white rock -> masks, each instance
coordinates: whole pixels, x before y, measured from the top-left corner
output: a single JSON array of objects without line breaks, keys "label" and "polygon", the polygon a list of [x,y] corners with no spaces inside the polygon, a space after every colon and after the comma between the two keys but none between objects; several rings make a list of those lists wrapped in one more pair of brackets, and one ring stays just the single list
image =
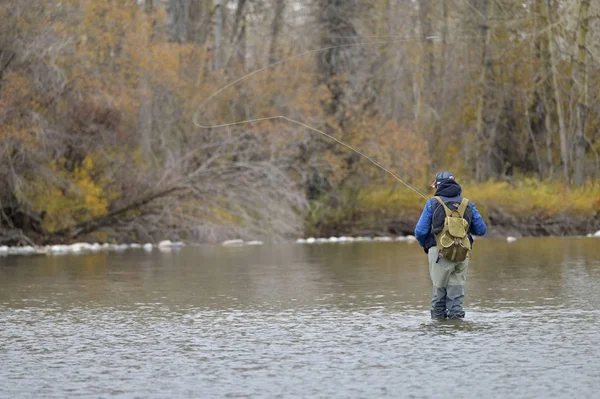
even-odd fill
[{"label": "white rock", "polygon": [[317,238],[316,241],[316,243],[324,243],[329,241],[325,238]]},{"label": "white rock", "polygon": [[255,246],[263,245],[264,243],[263,241],[255,240],[254,241],[250,241],[246,243],[246,245]]},{"label": "white rock", "polygon": [[316,242],[316,241],[314,237],[308,237],[310,238],[306,239],[306,243],[311,244]]},{"label": "white rock", "polygon": [[91,251],[96,252],[102,249],[100,244],[98,243],[93,243],[90,248]]},{"label": "white rock", "polygon": [[73,252],[79,252],[89,250],[91,250],[91,245],[87,243],[75,243],[71,245],[70,246],[70,251]]},{"label": "white rock", "polygon": [[114,250],[120,252],[124,251],[129,248],[129,245],[127,244],[122,244],[114,246]]},{"label": "white rock", "polygon": [[141,248],[141,245],[137,243],[133,243],[128,246],[133,249],[137,249]]},{"label": "white rock", "polygon": [[407,241],[407,238],[403,236],[397,236],[395,239],[395,241]]},{"label": "white rock", "polygon": [[18,255],[28,255],[43,254],[45,253],[42,247],[24,246],[20,247],[8,248],[8,253],[10,253]]},{"label": "white rock", "polygon": [[600,230],[595,233],[594,234],[593,236],[596,237],[600,237]]},{"label": "white rock", "polygon": [[303,244],[307,243],[307,240],[306,240],[302,238],[298,239],[296,241],[297,244]]},{"label": "white rock", "polygon": [[168,246],[162,246],[164,247],[159,247],[158,250],[163,253],[168,253],[172,252],[172,247]]},{"label": "white rock", "polygon": [[101,249],[106,250],[110,250],[111,248],[111,244],[105,243],[101,245]]},{"label": "white rock", "polygon": [[15,248],[15,253],[25,255],[36,253],[36,249],[31,246],[22,246],[24,247],[19,247]]},{"label": "white rock", "polygon": [[169,240],[162,240],[164,241],[160,241],[158,245],[159,248],[172,247],[173,245],[173,243]]},{"label": "white rock", "polygon": [[508,236],[506,239],[509,243],[517,241],[517,238],[512,236]]},{"label": "white rock", "polygon": [[343,236],[341,237],[339,237],[339,241],[342,242],[350,242],[354,241],[354,238],[353,237]]},{"label": "white rock", "polygon": [[328,241],[331,242],[338,242],[340,241],[338,237],[333,236],[329,238]]},{"label": "white rock", "polygon": [[410,241],[417,241],[415,236],[413,235],[409,235],[405,237],[405,240]]},{"label": "white rock", "polygon": [[[226,246],[239,245],[243,245],[244,241],[241,239],[232,239],[234,240],[229,240],[222,242],[222,245]],[[160,243],[159,246],[160,248]],[[170,241],[169,242],[170,244]]]},{"label": "white rock", "polygon": [[384,242],[392,241],[392,238],[390,237],[385,236],[381,237],[377,237],[376,236],[375,241]]},{"label": "white rock", "polygon": [[9,249],[8,246],[0,246],[0,253],[7,253]]},{"label": "white rock", "polygon": [[38,255],[44,255],[46,254],[46,250],[45,247],[37,246],[35,247],[34,248],[34,253]]},{"label": "white rock", "polygon": [[151,243],[147,243],[143,245],[143,249],[148,252],[151,252],[153,249],[153,245]]},{"label": "white rock", "polygon": [[48,246],[48,250],[53,253],[65,253],[69,251],[69,247],[65,245],[53,245],[49,247]]},{"label": "white rock", "polygon": [[178,242],[174,242],[173,245],[174,248],[181,248],[185,246],[186,245],[185,243],[181,241],[176,241]]}]

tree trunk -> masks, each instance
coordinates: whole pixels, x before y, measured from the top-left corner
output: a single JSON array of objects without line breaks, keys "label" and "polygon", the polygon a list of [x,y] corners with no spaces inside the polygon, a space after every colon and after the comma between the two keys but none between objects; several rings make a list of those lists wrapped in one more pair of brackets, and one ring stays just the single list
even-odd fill
[{"label": "tree trunk", "polygon": [[577,106],[577,128],[575,138],[575,158],[573,182],[577,186],[583,185],[585,181],[585,155],[587,144],[585,135],[587,114],[588,110],[588,84],[587,61],[587,39],[589,23],[588,12],[589,14],[590,0],[581,0],[580,4],[579,27],[577,42],[577,65],[575,66],[577,71],[576,77],[580,86],[580,99]]},{"label": "tree trunk", "polygon": [[481,16],[483,20],[481,23],[482,49],[481,58],[481,67],[478,88],[479,89],[476,116],[476,132],[474,149],[476,153],[475,178],[479,181],[487,180],[488,176],[487,160],[486,142],[487,116],[483,113],[488,112],[487,108],[488,90],[488,83],[492,72],[493,62],[490,49],[491,39],[491,28],[489,24],[492,6],[491,8],[488,0],[483,0],[481,4]]},{"label": "tree trunk", "polygon": [[245,64],[246,50],[246,17],[244,11],[246,0],[238,0],[232,33],[231,42],[233,43],[234,53],[234,58],[243,68]]},{"label": "tree trunk", "polygon": [[[358,62],[358,50],[354,48],[332,48],[322,53],[318,60],[318,68],[324,82],[331,94],[328,103],[326,112],[331,115],[338,115],[343,119],[342,110],[349,82]],[[357,10],[357,0],[319,0],[319,20],[321,27],[321,47],[330,47],[348,44],[356,41],[357,32],[352,22]]]},{"label": "tree trunk", "polygon": [[221,62],[221,56],[220,58],[221,51],[222,29],[223,19],[222,0],[216,0],[215,10],[214,15],[214,34],[213,65],[213,69],[216,70],[220,68]]},{"label": "tree trunk", "polygon": [[[422,134],[421,123],[421,117],[423,113],[423,103],[425,103],[423,90],[425,83],[424,73],[421,69],[423,62],[423,51],[416,51],[414,54],[414,59],[412,63],[411,72],[412,97],[413,113],[413,121],[416,131],[420,134]],[[421,32],[422,28],[420,18],[416,17],[411,20],[411,32],[415,37],[422,36]],[[420,13],[420,8],[421,4],[417,3],[417,12]],[[427,140],[429,145],[431,151],[431,143]]]},{"label": "tree trunk", "polygon": [[565,122],[562,106],[562,103],[556,68],[556,59],[553,42],[554,42],[553,32],[551,28],[552,22],[550,12],[549,0],[537,0],[542,2],[542,11],[547,24],[546,31],[548,43],[548,62],[546,63],[547,71],[550,77],[551,90],[553,95],[553,101],[556,114],[558,121],[561,158],[562,162],[565,185],[569,185],[569,162],[568,139],[566,131]]},{"label": "tree trunk", "polygon": [[246,0],[238,0],[237,7],[236,5],[236,10],[232,32],[232,37],[231,41],[234,42],[236,41],[239,34],[240,28],[243,24],[244,10],[246,2]]},{"label": "tree trunk", "polygon": [[166,27],[168,35],[170,41],[179,42],[184,42],[186,35],[186,23],[189,6],[189,0],[168,0],[167,7],[167,16]]},{"label": "tree trunk", "polygon": [[277,49],[277,44],[282,27],[283,23],[283,18],[285,10],[285,0],[275,0],[275,14],[272,22],[271,31],[271,39],[269,51],[269,57],[268,61],[270,65],[278,60],[276,55]]},{"label": "tree trunk", "polygon": [[[434,43],[432,38],[435,34],[434,29],[434,8],[432,0],[419,0],[419,17],[422,55],[419,67],[422,71],[419,71],[421,87],[421,101],[425,108],[421,110],[421,122],[417,124],[417,128],[428,143],[430,152],[436,152],[438,141],[435,136],[437,124],[438,106],[439,105],[436,75],[434,47]],[[424,113],[423,110],[434,110],[435,116],[430,112]]]},{"label": "tree trunk", "polygon": [[211,17],[210,6],[211,3],[207,0],[168,0],[167,7],[167,29],[169,40],[182,43],[184,42],[200,44],[204,44],[208,37]]},{"label": "tree trunk", "polygon": [[246,68],[247,41],[246,34],[246,25],[245,20],[242,24],[238,37],[238,42],[236,48],[236,58],[237,62],[242,68],[244,71]]},{"label": "tree trunk", "polygon": [[144,0],[144,11],[148,14],[154,13],[153,12],[154,6],[153,1],[155,0]]},{"label": "tree trunk", "polygon": [[543,169],[544,171],[543,165],[534,133],[531,125],[533,120],[529,112],[530,102],[526,99],[524,102],[524,110],[526,119],[526,123],[529,136],[534,152],[535,157],[536,161],[538,174],[538,177],[541,181],[543,178]]},{"label": "tree trunk", "polygon": [[[153,106],[153,92],[150,83],[150,78],[148,70],[142,70],[138,88],[140,95],[141,102],[138,112],[137,128],[139,136],[141,150],[145,158],[151,157],[152,153],[153,118],[152,112]],[[153,0],[145,0],[144,6],[144,10],[148,17],[151,18],[153,26],[150,35],[150,41],[152,41],[154,36],[155,21]]]},{"label": "tree trunk", "polygon": [[426,92],[428,99],[436,99],[435,63],[434,44],[431,38],[434,34],[433,21],[433,11],[432,0],[420,0],[419,5],[419,17],[421,28],[421,34],[426,71],[425,76],[425,83],[424,91]]},{"label": "tree trunk", "polygon": [[[539,51],[539,58],[541,62],[541,70],[540,75],[544,77],[538,82],[541,90],[540,99],[543,104],[544,114],[544,123],[546,134],[546,161],[547,167],[546,176],[552,178],[554,175],[555,169],[553,153],[553,138],[555,121],[553,120],[556,108],[553,104],[553,92],[550,78],[552,66],[550,60],[549,51],[550,43],[546,34],[540,34],[538,41]],[[549,26],[549,22],[544,11],[546,7],[545,0],[536,0],[535,5],[535,14],[538,16],[539,22],[536,26],[536,32],[544,32]]]},{"label": "tree trunk", "polygon": [[186,31],[186,41],[198,44],[204,44],[208,38],[210,25],[211,15],[210,6],[211,2],[204,0],[188,0],[190,1],[188,9],[188,13],[186,21],[187,28]]},{"label": "tree trunk", "polygon": [[[535,142],[540,143],[538,166],[538,172],[540,179],[548,178],[552,177],[553,169],[551,139],[552,130],[549,124],[549,108],[546,107],[546,103],[544,92],[546,86],[545,82],[548,77],[544,75],[544,68],[538,68],[534,76],[534,90],[531,96],[524,97],[528,100],[525,109],[527,116],[527,124],[533,146]],[[532,49],[534,57],[543,67],[545,58],[545,54],[547,46],[545,42],[545,35],[537,34],[534,40]],[[547,24],[542,17],[540,0],[534,4],[533,23],[533,32],[541,32],[546,28]]]},{"label": "tree trunk", "polygon": [[446,118],[445,120],[447,105],[447,85],[448,73],[447,69],[448,65],[448,45],[449,27],[448,20],[449,18],[447,0],[442,0],[442,27],[441,38],[442,44],[440,64],[439,80],[438,81],[441,89],[438,111],[440,114],[440,118],[441,122],[440,127],[442,149],[444,152],[447,147],[448,140],[446,136]]}]

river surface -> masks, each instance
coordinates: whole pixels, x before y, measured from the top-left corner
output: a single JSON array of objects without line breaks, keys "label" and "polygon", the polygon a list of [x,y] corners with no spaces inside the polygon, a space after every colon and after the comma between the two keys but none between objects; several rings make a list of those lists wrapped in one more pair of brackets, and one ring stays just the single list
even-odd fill
[{"label": "river surface", "polygon": [[417,244],[399,242],[302,245],[292,244],[255,247],[199,246],[168,253],[135,251],[74,256],[24,257],[0,258],[0,397],[5,398],[324,398],[433,397],[456,398],[597,398],[600,393],[600,239],[586,238],[524,239],[512,244],[499,240],[478,240],[468,273],[465,322],[437,322],[429,319],[430,286],[426,257]]}]

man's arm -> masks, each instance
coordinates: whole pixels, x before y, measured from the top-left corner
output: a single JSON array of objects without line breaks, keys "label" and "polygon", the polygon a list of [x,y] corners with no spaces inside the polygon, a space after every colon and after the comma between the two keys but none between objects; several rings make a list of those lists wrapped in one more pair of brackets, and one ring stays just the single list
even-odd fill
[{"label": "man's arm", "polygon": [[426,242],[425,241],[429,235],[431,230],[432,218],[432,208],[431,199],[426,203],[415,229],[415,236],[417,240],[422,247],[425,247]]},{"label": "man's arm", "polygon": [[482,217],[478,211],[473,203],[471,203],[472,207],[472,219],[470,229],[470,233],[474,235],[481,236],[486,235],[487,227]]}]

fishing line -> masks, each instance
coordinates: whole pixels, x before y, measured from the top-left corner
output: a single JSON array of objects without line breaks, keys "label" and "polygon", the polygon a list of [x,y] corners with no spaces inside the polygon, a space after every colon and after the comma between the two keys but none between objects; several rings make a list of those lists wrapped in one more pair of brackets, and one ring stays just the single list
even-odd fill
[{"label": "fishing line", "polygon": [[[210,100],[218,95],[225,90],[250,77],[261,72],[304,56],[329,50],[367,45],[386,44],[401,42],[419,41],[424,39],[408,38],[403,39],[352,43],[340,45],[324,47],[307,51],[288,57],[284,59],[267,65],[251,72],[227,84],[211,94],[197,107],[193,115],[193,122],[196,127],[204,129],[212,129],[228,127],[245,124],[267,121],[283,120],[303,127],[324,136],[349,149],[368,160],[375,165],[418,194],[425,199],[430,200],[427,196],[410,183],[401,178],[395,173],[371,157],[356,149],[350,145],[316,128],[297,120],[281,115],[250,119],[229,123],[210,125],[204,125],[199,122],[198,117],[199,113]],[[438,39],[437,35],[424,38],[427,40]]]}]

